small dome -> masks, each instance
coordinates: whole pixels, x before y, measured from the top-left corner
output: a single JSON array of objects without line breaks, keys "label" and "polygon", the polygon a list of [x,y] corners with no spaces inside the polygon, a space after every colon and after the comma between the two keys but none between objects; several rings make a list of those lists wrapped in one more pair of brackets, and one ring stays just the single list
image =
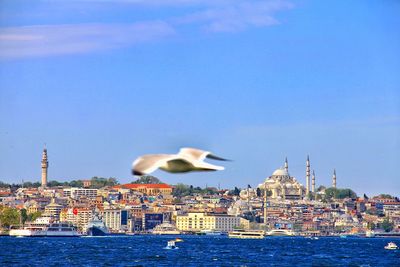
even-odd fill
[{"label": "small dome", "polygon": [[275,170],[272,175],[273,176],[289,176],[289,174],[286,169],[282,168]]}]

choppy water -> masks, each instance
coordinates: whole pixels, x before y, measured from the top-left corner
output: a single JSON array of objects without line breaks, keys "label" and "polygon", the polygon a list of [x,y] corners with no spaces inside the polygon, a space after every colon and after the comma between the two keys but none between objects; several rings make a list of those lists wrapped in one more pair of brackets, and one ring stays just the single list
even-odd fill
[{"label": "choppy water", "polygon": [[385,250],[384,247],[389,241],[393,241],[400,245],[400,239],[366,238],[321,238],[317,241],[300,237],[272,237],[261,240],[250,240],[230,239],[226,237],[190,236],[180,236],[185,242],[177,243],[179,250],[169,250],[163,249],[172,237],[162,236],[121,236],[119,237],[69,238],[22,238],[0,237],[0,266],[400,266],[400,250],[393,251]]}]

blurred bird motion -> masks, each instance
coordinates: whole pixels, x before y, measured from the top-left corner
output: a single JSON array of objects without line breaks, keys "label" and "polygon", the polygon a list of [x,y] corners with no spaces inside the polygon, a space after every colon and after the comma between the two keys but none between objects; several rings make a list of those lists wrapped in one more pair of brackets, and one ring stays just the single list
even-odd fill
[{"label": "blurred bird motion", "polygon": [[133,163],[132,170],[132,174],[140,176],[151,173],[158,169],[161,169],[168,172],[173,173],[183,173],[195,171],[213,171],[224,170],[224,167],[211,164],[204,162],[206,158],[223,161],[228,161],[227,159],[221,158],[214,155],[210,152],[197,149],[193,148],[181,148],[178,154],[151,154],[142,156],[137,158]]}]

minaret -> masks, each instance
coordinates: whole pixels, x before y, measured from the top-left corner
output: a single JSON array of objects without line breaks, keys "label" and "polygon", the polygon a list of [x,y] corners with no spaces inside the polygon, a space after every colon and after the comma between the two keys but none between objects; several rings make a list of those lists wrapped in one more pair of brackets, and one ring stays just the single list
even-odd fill
[{"label": "minaret", "polygon": [[41,168],[42,168],[41,180],[41,184],[43,188],[47,186],[47,182],[48,166],[49,162],[48,164],[47,150],[46,147],[45,147],[42,154]]},{"label": "minaret", "polygon": [[312,176],[312,193],[315,193],[315,172],[313,169]]},{"label": "minaret", "polygon": [[263,202],[264,210],[263,214],[264,218],[264,224],[266,227],[267,223],[267,187],[265,181],[264,184],[264,200]]},{"label": "minaret", "polygon": [[310,190],[310,162],[309,157],[307,154],[306,169],[306,198],[308,198]]},{"label": "minaret", "polygon": [[336,188],[336,183],[337,181],[336,176],[336,172],[335,168],[333,173],[332,180],[332,187],[335,188]]},{"label": "minaret", "polygon": [[286,171],[288,172],[288,161],[286,156],[285,161],[285,165],[284,166]]}]

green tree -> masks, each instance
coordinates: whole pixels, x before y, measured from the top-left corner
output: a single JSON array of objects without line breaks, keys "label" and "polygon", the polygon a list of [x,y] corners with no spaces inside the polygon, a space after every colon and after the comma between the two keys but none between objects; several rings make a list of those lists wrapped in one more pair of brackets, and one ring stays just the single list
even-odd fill
[{"label": "green tree", "polygon": [[32,222],[36,220],[37,218],[41,217],[42,213],[38,211],[39,212],[29,213],[28,216],[28,221]]},{"label": "green tree", "polygon": [[25,224],[26,220],[27,222],[28,217],[27,210],[24,208],[20,210],[20,213],[22,224]]},{"label": "green tree", "polygon": [[20,215],[17,209],[12,208],[8,207],[4,207],[1,211],[0,216],[0,225],[2,225],[4,227],[9,228],[11,224],[12,225],[16,225],[19,224]]},{"label": "green tree", "polygon": [[132,182],[132,184],[164,184],[158,178],[150,175],[146,175],[142,176],[138,179]]},{"label": "green tree", "polygon": [[357,197],[357,195],[353,190],[349,189],[341,189],[330,187],[332,188],[327,188],[325,191],[325,200],[328,201],[332,200],[333,199],[355,198]]},{"label": "green tree", "polygon": [[377,228],[376,227],[375,223],[371,222],[368,222],[367,227],[369,230],[373,230]]},{"label": "green tree", "polygon": [[69,182],[68,185],[72,187],[83,187],[83,182],[79,180],[73,180]]},{"label": "green tree", "polygon": [[386,232],[388,232],[392,231],[394,226],[393,223],[390,222],[388,218],[387,218],[380,224],[382,225],[380,225],[382,229]]},{"label": "green tree", "polygon": [[321,187],[320,185],[317,189],[317,192],[320,192],[326,189],[326,187],[321,185]]}]

